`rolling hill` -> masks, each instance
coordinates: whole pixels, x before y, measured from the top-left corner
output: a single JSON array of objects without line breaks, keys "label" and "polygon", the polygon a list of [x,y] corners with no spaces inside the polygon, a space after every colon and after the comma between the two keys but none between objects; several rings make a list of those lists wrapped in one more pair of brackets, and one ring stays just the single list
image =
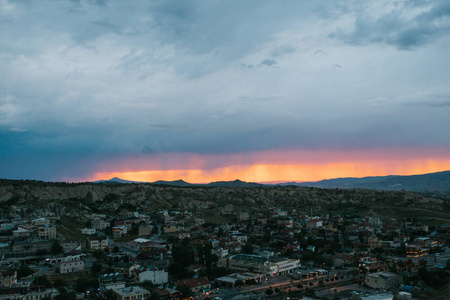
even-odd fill
[{"label": "rolling hill", "polygon": [[[391,191],[398,191],[433,192],[450,193],[450,170],[441,172],[418,175],[401,176],[395,175],[374,177],[352,178],[341,178],[331,179],[314,182],[289,182],[277,184],[275,186],[303,186],[321,188],[330,188],[353,189],[358,188]],[[223,187],[229,187],[233,188],[274,186],[275,185],[265,185],[260,183],[240,181],[242,180],[212,182],[207,184],[192,184],[183,180],[167,181],[160,180],[148,184],[153,184],[184,187],[194,186]],[[115,184],[136,183],[143,183],[145,182],[130,181],[121,179],[116,177],[109,180],[101,180],[93,183]]]},{"label": "rolling hill", "polygon": [[450,192],[450,171],[444,171],[442,172],[432,173],[419,175],[401,176],[364,177],[362,178],[341,178],[318,181],[319,182],[305,182],[297,183],[293,182],[282,184],[280,185],[288,185],[305,186],[321,188],[337,188],[348,189],[359,188],[392,191],[400,191],[402,190],[419,192],[432,191],[436,191],[446,193]]}]

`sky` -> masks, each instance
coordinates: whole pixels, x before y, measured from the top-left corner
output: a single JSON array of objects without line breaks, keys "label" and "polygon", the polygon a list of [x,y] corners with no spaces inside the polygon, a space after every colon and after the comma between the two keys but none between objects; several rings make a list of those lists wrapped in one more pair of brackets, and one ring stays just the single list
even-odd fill
[{"label": "sky", "polygon": [[329,178],[420,174],[450,169],[450,1],[399,1],[289,1],[224,1],[210,0],[198,1],[96,0],[50,1],[0,0],[0,178],[74,182],[107,179],[115,176],[130,180],[149,181],[182,179],[194,183],[239,179],[258,182],[313,181]]}]

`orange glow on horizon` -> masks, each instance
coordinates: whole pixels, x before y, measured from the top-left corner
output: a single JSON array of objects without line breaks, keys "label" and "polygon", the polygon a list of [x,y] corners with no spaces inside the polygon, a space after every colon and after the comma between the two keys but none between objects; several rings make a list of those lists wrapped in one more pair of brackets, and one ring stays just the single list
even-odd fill
[{"label": "orange glow on horizon", "polygon": [[88,181],[102,180],[116,177],[127,180],[135,181],[152,182],[160,180],[172,181],[182,179],[190,183],[207,183],[217,181],[231,181],[237,179],[249,182],[261,182],[316,181],[335,178],[346,177],[384,176],[389,175],[411,175],[429,173],[450,170],[450,158],[422,159],[407,158],[401,161],[385,159],[351,162],[335,163],[293,164],[268,164],[234,165],[203,170],[198,168],[188,169],[156,170],[125,171],[111,172],[96,172]]}]

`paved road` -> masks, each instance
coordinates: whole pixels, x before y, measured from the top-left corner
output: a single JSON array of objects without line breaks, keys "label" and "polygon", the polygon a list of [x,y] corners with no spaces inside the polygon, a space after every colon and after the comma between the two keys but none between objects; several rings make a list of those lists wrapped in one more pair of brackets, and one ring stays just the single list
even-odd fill
[{"label": "paved road", "polygon": [[[219,296],[227,300],[230,299],[234,300],[239,298],[240,299],[247,297],[252,297],[252,299],[256,299],[260,295],[261,297],[265,297],[265,291],[270,287],[273,289],[278,288],[281,290],[285,289],[290,289],[297,290],[296,286],[300,283],[306,287],[317,287],[321,280],[325,281],[326,278],[330,278],[334,276],[333,274],[329,276],[320,276],[298,280],[293,280],[289,277],[276,277],[257,285],[244,287],[240,289],[226,289],[222,288],[220,291]],[[337,284],[342,281],[336,281]],[[314,285],[310,285],[311,282]]]},{"label": "paved road", "polygon": [[360,288],[359,284],[350,284],[352,285],[348,285],[339,287],[335,287],[318,292],[316,292],[316,295],[320,297],[322,297],[329,294],[336,294],[340,293],[344,291],[351,290],[359,290]]}]

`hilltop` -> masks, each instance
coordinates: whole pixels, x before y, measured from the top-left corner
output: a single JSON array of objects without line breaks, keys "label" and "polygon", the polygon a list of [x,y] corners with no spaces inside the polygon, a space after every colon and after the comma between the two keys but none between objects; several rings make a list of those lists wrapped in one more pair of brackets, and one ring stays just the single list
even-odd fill
[{"label": "hilltop", "polygon": [[[450,171],[439,172],[417,175],[402,176],[398,175],[380,176],[365,177],[359,178],[339,178],[323,180],[315,182],[288,182],[276,184],[278,186],[298,186],[322,188],[331,189],[329,188],[352,189],[371,189],[389,191],[400,191],[429,192],[450,193]],[[252,182],[247,182],[239,180],[229,181],[219,181],[206,184],[192,184],[180,179],[173,181],[165,181],[147,182],[150,184],[191,187],[196,186],[221,187],[254,187],[275,186],[271,184],[264,184]],[[109,180],[105,180],[95,181],[94,183],[116,184],[119,183],[143,183],[145,182],[129,181],[115,177]]]},{"label": "hilltop", "polygon": [[104,184],[96,183],[57,183],[22,180],[0,180],[0,200],[4,215],[15,213],[30,216],[46,215],[51,213],[75,217],[80,217],[88,213],[113,213],[122,208],[126,207],[132,210],[149,211],[160,209],[170,209],[175,210],[190,209],[200,212],[204,211],[211,216],[219,216],[227,205],[238,211],[248,211],[275,208],[303,211],[308,211],[312,207],[319,212],[349,213],[366,214],[397,218],[410,217],[418,217],[441,223],[450,222],[450,212],[447,200],[439,196],[433,197],[418,193],[402,191],[380,191],[365,189],[325,189],[294,186],[220,187],[202,186],[174,186],[161,184],[129,183]]},{"label": "hilltop", "polygon": [[450,171],[439,172],[426,174],[405,176],[397,176],[393,175],[389,176],[355,178],[341,178],[318,181],[319,182],[303,182],[299,183],[293,182],[287,184],[291,185],[317,187],[320,188],[343,188],[347,189],[358,188],[363,188],[380,190],[399,191],[403,190],[420,192],[431,191],[436,191],[446,193],[450,192]]}]

